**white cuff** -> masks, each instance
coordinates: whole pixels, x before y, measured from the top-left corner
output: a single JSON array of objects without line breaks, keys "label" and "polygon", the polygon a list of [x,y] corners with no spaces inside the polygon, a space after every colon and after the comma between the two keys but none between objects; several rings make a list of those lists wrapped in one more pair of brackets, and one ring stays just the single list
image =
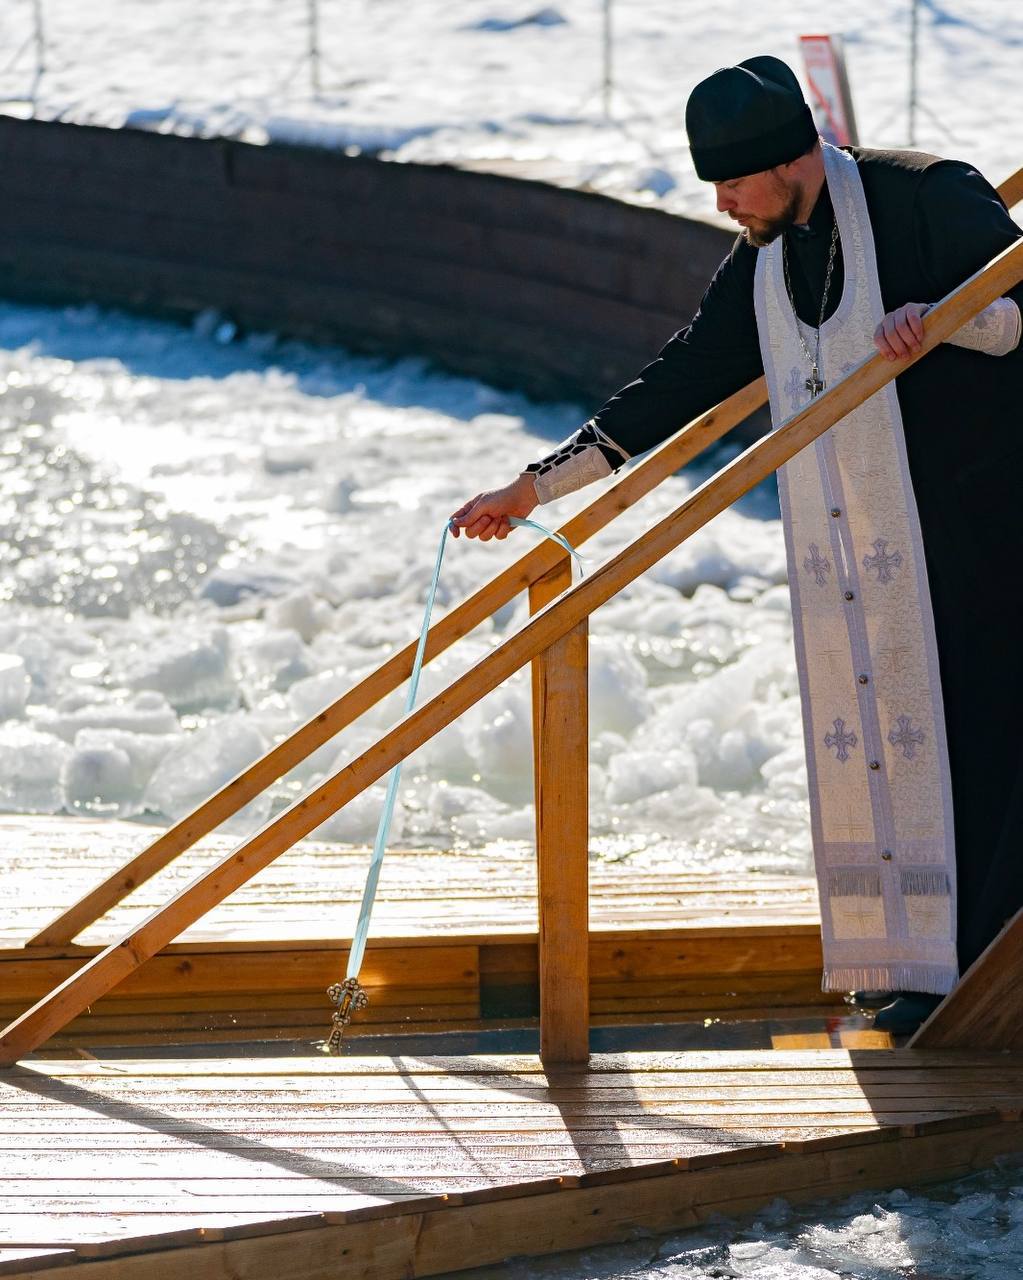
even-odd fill
[{"label": "white cuff", "polygon": [[567,495],[589,484],[612,474],[612,469],[600,449],[595,444],[576,446],[576,451],[570,451],[573,446],[574,436],[545,460],[533,478],[538,501],[542,504]]},{"label": "white cuff", "polygon": [[532,474],[537,498],[541,505],[574,492],[588,484],[611,475],[617,469],[607,459],[601,445],[614,452],[620,460],[618,466],[624,465],[630,456],[591,420],[581,429],[558,446],[556,450],[542,460],[527,467],[525,472]]},{"label": "white cuff", "polygon": [[997,299],[945,340],[953,344],[994,356],[1010,354],[1019,345],[1023,326],[1019,308],[1013,299],[1003,297]]}]

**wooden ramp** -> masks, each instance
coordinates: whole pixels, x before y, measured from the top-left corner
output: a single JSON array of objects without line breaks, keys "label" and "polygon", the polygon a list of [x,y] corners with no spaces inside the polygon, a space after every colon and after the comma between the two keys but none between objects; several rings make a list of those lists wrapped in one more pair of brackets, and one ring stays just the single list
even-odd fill
[{"label": "wooden ramp", "polygon": [[914,1046],[929,1049],[957,1049],[963,1047],[1017,1049],[1023,1047],[1023,986],[1019,981],[1023,968],[1023,910],[1014,916],[963,976],[958,985],[911,1039]]},{"label": "wooden ramp", "polygon": [[[815,883],[808,877],[756,875],[726,877],[592,860],[590,878],[589,989],[593,1025],[685,1020],[810,1018],[844,1011],[840,998],[822,991],[819,921]],[[302,841],[54,1037],[49,1049],[63,1054],[75,1047],[323,1037],[330,1014],[324,991],[342,973],[369,852]],[[372,1002],[350,1029],[352,1035],[529,1025],[539,1008],[537,863],[530,849],[491,854],[393,850],[387,857],[363,979]],[[149,838],[137,825],[62,818],[0,818],[0,854],[10,849],[9,868],[0,880],[0,1021],[16,1016],[103,946],[133,927],[167,896],[170,878],[190,878],[232,846],[227,838],[208,837],[160,876],[145,883],[81,936],[81,945],[25,946],[35,931]]]},{"label": "wooden ramp", "polygon": [[1023,1146],[1023,1055],[889,1051],[596,1056],[588,1068],[543,1069],[536,1057],[417,1059],[25,1062],[0,1074],[0,1274],[80,1276],[82,1280],[226,1280],[259,1275],[284,1280],[371,1276],[376,1280],[437,1274],[525,1253],[542,1254],[692,1225],[714,1213],[741,1214],[780,1196],[799,1201],[961,1175]]}]

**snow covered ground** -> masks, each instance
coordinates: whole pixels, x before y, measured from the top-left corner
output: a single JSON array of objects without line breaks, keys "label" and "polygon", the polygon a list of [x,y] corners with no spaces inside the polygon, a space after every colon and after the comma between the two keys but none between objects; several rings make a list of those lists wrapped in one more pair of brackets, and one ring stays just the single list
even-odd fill
[{"label": "snow covered ground", "polygon": [[[448,514],[475,490],[505,479],[579,425],[582,407],[546,407],[408,362],[388,365],[257,337],[238,343],[205,316],[191,332],[87,309],[61,311],[4,305],[0,314],[0,805],[6,811],[177,818],[276,740],[317,712],[417,632],[438,536]],[[782,544],[769,493],[728,513],[595,615],[592,645],[592,826],[605,855],[663,852],[695,866],[805,868],[808,845],[804,773]],[[522,672],[416,755],[405,772],[395,836],[409,842],[469,847],[532,837],[528,679]],[[250,826],[349,759],[401,713],[401,690],[250,808]],[[523,549],[531,535],[521,530],[503,546],[458,541],[448,551],[438,603],[443,610]],[[523,621],[522,600],[424,672],[422,699]],[[681,499],[692,480],[676,477],[584,550],[592,566]],[[326,825],[323,837],[355,842],[371,839],[382,801],[379,786]],[[581,502],[578,496],[541,509],[553,526]]]},{"label": "snow covered ground", "polygon": [[[178,132],[281,139],[381,151],[409,160],[531,163],[562,181],[692,214],[712,213],[711,193],[694,179],[683,131],[684,102],[694,84],[717,67],[756,53],[772,53],[798,65],[797,35],[824,31],[844,36],[861,138],[866,145],[904,145],[908,140],[910,0],[850,4],[841,0],[716,0],[613,0],[614,95],[610,122],[601,111],[604,0],[319,0],[322,91],[313,93],[307,54],[309,0],[93,0],[42,0],[47,67],[37,90],[37,112],[41,117]],[[920,0],[920,109],[915,141],[922,148],[975,161],[996,183],[1022,164],[1023,96],[1019,92],[1023,39],[1023,7],[1009,0]],[[31,92],[35,62],[31,43],[33,0],[6,0],[0,10],[0,99],[22,99]],[[0,109],[25,113],[26,103],[12,100]]]}]

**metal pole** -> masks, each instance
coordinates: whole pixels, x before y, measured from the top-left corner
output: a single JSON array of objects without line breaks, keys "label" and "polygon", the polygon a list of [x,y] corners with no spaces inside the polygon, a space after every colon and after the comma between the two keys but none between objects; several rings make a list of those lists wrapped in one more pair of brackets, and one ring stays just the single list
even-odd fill
[{"label": "metal pole", "polygon": [[319,97],[321,92],[319,30],[319,9],[318,0],[308,0],[308,48],[310,68],[310,80],[313,97]]},{"label": "metal pole", "polygon": [[916,117],[918,102],[918,78],[917,74],[919,25],[919,0],[911,0],[910,55],[910,73],[908,115],[909,146],[914,147],[916,143]]},{"label": "metal pole", "polygon": [[45,71],[45,36],[43,22],[42,0],[33,0],[34,30],[34,40],[36,55],[36,67],[30,96],[34,115],[37,96],[42,78]]},{"label": "metal pole", "polygon": [[613,88],[613,65],[612,0],[604,0],[603,49],[603,110],[605,119],[610,119],[612,110],[611,104]]}]

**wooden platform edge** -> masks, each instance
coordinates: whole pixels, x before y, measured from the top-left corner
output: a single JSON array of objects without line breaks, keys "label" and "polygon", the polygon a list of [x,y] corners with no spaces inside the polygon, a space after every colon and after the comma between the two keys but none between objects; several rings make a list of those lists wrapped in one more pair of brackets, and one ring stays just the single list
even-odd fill
[{"label": "wooden platform edge", "polygon": [[[679,981],[683,975],[734,979],[819,973],[822,960],[819,926],[784,925],[723,928],[684,927],[590,932],[588,950],[593,985],[617,983],[639,987],[650,980]],[[169,944],[140,972],[129,977],[103,999],[116,1003],[147,996],[255,992],[320,992],[342,971],[349,947],[345,942],[209,943],[200,942]],[[509,981],[535,982],[538,966],[538,936],[534,933],[515,935],[440,935],[427,939],[375,939],[367,948],[364,985],[425,988],[441,986],[452,991],[472,991],[477,998],[483,988]],[[101,953],[101,947],[76,947],[60,949],[0,949],[0,1006],[35,999]]]},{"label": "wooden platform edge", "polygon": [[[654,924],[643,927],[621,927],[610,921],[593,921],[588,928],[591,938],[601,942],[682,942],[698,939],[794,937],[820,939],[820,922],[807,919],[751,924]],[[324,951],[346,956],[351,944],[351,938],[340,936],[316,938],[195,938],[169,943],[158,954],[163,956],[288,951]],[[368,941],[366,949],[422,948],[427,949],[460,946],[485,947],[538,944],[538,931],[535,926],[486,932],[441,932],[418,934],[381,933]],[[0,947],[0,962],[68,958],[81,962],[99,954],[108,942],[69,943],[52,946],[21,944]]]},{"label": "wooden platform edge", "polygon": [[961,1177],[1001,1156],[1023,1152],[1023,1128],[1018,1111],[973,1113],[945,1120],[722,1153],[599,1174],[483,1190],[441,1201],[432,1196],[397,1206],[386,1203],[345,1216],[325,1214],[316,1220],[265,1222],[219,1229],[215,1227],[113,1242],[105,1256],[77,1254],[72,1272],[63,1253],[54,1266],[37,1244],[38,1258],[13,1259],[5,1274],[31,1275],[37,1280],[76,1275],[82,1280],[236,1280],[239,1275],[272,1274],[279,1280],[334,1280],[356,1276],[382,1280],[406,1280],[501,1262],[511,1256],[538,1256],[634,1239],[639,1235],[694,1227],[713,1215],[735,1216],[755,1211],[779,1196],[796,1203]]}]

